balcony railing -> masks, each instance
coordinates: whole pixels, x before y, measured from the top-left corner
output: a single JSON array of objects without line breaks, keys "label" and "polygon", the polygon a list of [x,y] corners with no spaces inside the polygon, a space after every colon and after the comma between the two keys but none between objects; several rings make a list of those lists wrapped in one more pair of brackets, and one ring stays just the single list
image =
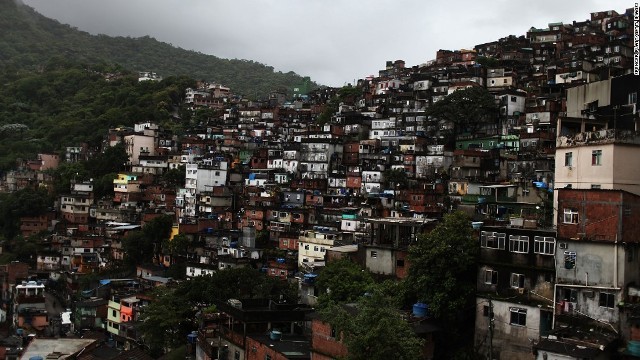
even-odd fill
[{"label": "balcony railing", "polygon": [[623,130],[607,129],[609,130],[602,130],[598,131],[577,133],[577,134],[570,136],[561,136],[556,139],[556,148],[592,144],[603,144],[616,142],[617,143],[633,144],[637,145],[640,144],[640,132]]}]

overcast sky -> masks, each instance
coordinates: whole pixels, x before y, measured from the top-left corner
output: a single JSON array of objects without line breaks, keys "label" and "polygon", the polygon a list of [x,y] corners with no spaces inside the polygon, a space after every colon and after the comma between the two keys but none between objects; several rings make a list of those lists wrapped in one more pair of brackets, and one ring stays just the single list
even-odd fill
[{"label": "overcast sky", "polygon": [[341,86],[382,70],[387,60],[403,59],[408,67],[434,59],[438,49],[456,50],[495,40],[510,35],[525,35],[529,27],[543,28],[552,22],[567,22],[588,20],[591,12],[609,10],[621,12],[634,5],[632,1],[610,0],[495,0],[491,1],[467,0],[22,0],[44,15],[93,34],[139,37],[147,35],[182,48],[226,58],[248,59],[269,65],[282,72],[293,71],[323,85]]}]

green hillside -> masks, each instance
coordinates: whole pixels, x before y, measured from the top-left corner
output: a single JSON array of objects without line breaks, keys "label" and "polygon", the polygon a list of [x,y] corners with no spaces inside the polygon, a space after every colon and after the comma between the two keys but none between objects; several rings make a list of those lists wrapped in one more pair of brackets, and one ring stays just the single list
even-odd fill
[{"label": "green hillside", "polygon": [[274,71],[273,67],[247,60],[230,60],[174,47],[149,37],[135,38],[124,37],[94,36],[40,15],[31,8],[24,5],[16,5],[13,0],[0,0],[0,66],[12,73],[22,70],[39,70],[53,58],[57,57],[89,64],[105,63],[110,64],[118,64],[131,71],[153,71],[164,77],[184,75],[199,80],[213,81],[228,86],[236,93],[252,97],[256,95],[263,96],[274,90],[290,92],[292,87],[303,83],[303,78],[293,72],[283,73]]}]

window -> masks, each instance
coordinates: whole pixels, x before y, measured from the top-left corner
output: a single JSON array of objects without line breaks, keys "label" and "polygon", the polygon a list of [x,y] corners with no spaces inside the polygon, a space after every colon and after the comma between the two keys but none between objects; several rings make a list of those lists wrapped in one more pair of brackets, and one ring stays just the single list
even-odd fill
[{"label": "window", "polygon": [[565,208],[564,210],[564,214],[563,223],[568,224],[576,224],[578,223],[579,215],[576,209],[569,208]]},{"label": "window", "polygon": [[568,152],[566,153],[565,154],[565,166],[572,166],[572,152]]},{"label": "window", "polygon": [[637,92],[631,92],[633,93],[629,93],[628,100],[628,104],[633,104],[637,103]]},{"label": "window", "polygon": [[309,248],[309,244],[305,244],[304,247],[305,250],[309,250],[310,246]]},{"label": "window", "polygon": [[525,276],[522,274],[512,273],[511,276],[511,287],[514,288],[524,288]]},{"label": "window", "polygon": [[529,237],[527,236],[511,235],[509,237],[509,251],[519,253],[528,253],[529,247]]},{"label": "window", "polygon": [[116,310],[112,310],[112,317],[116,317],[117,315],[116,314]]},{"label": "window", "polygon": [[498,249],[505,249],[505,243],[506,233],[498,233],[492,232],[482,231],[481,236],[481,247],[487,248]]},{"label": "window", "polygon": [[484,305],[483,308],[483,316],[487,317],[491,317],[489,318],[493,319],[494,315],[490,308],[490,306],[486,305]]},{"label": "window", "polygon": [[601,185],[599,184],[591,184],[591,189],[601,189]]},{"label": "window", "polygon": [[551,237],[534,236],[534,253],[538,254],[549,255],[555,255],[555,245],[556,239]]},{"label": "window", "polygon": [[266,356],[265,354],[265,360],[272,360],[272,357],[271,356],[267,354]]},{"label": "window", "polygon": [[397,259],[396,262],[396,267],[400,267],[400,268],[404,267],[404,259]]},{"label": "window", "polygon": [[371,251],[370,253],[370,257],[373,258],[377,258],[377,251]]},{"label": "window", "polygon": [[511,96],[511,102],[517,102],[517,100],[516,96]]},{"label": "window", "polygon": [[511,309],[510,307],[510,325],[526,326],[526,318],[527,310],[525,309],[512,307]]},{"label": "window", "polygon": [[489,284],[493,285],[497,284],[498,280],[498,272],[493,270],[487,270],[485,271],[484,282],[485,284]]},{"label": "window", "polygon": [[240,352],[237,350],[235,350],[234,355],[234,360],[240,360]]},{"label": "window", "polygon": [[615,306],[615,295],[611,293],[607,293],[601,292],[599,296],[599,306],[604,307],[610,308],[614,308]]},{"label": "window", "polygon": [[576,260],[577,256],[576,252],[570,251],[565,251],[564,254],[564,259],[565,269],[571,269],[575,268],[576,264]]},{"label": "window", "polygon": [[592,166],[598,166],[602,165],[602,150],[593,150],[592,153]]}]

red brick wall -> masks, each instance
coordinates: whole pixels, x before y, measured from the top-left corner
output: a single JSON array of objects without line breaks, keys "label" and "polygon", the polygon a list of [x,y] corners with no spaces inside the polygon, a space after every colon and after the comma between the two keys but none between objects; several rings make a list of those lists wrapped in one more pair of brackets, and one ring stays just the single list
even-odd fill
[{"label": "red brick wall", "polygon": [[623,213],[622,220],[623,226],[622,237],[622,241],[629,242],[639,242],[638,235],[640,232],[640,197],[629,193],[624,193],[623,198],[624,202],[623,207]]},{"label": "red brick wall", "polygon": [[[267,357],[265,356],[269,354],[272,360],[287,360],[287,357],[281,354],[259,342],[253,339],[248,337],[247,342],[246,348],[247,360],[263,360]],[[253,350],[255,347],[255,351]]]},{"label": "red brick wall", "polygon": [[[394,264],[396,277],[400,279],[404,279],[407,275],[409,265],[407,252],[403,251],[397,251],[396,254],[396,264]],[[402,266],[398,266],[398,264],[397,260],[404,260],[404,265]]]},{"label": "red brick wall", "polygon": [[312,352],[312,359],[329,359],[339,357],[345,357],[348,353],[346,346],[335,338],[331,336],[331,327],[330,325],[319,320],[312,320],[312,338],[311,342]]},{"label": "red brick wall", "polygon": [[[558,212],[557,225],[559,239],[579,238],[582,233],[587,239],[594,240],[615,241],[620,225],[622,235],[617,241],[632,242],[640,241],[636,235],[640,230],[640,197],[626,192],[613,190],[579,190],[559,189],[558,194]],[[579,215],[578,224],[564,224],[564,210],[570,208],[577,210]]]}]

